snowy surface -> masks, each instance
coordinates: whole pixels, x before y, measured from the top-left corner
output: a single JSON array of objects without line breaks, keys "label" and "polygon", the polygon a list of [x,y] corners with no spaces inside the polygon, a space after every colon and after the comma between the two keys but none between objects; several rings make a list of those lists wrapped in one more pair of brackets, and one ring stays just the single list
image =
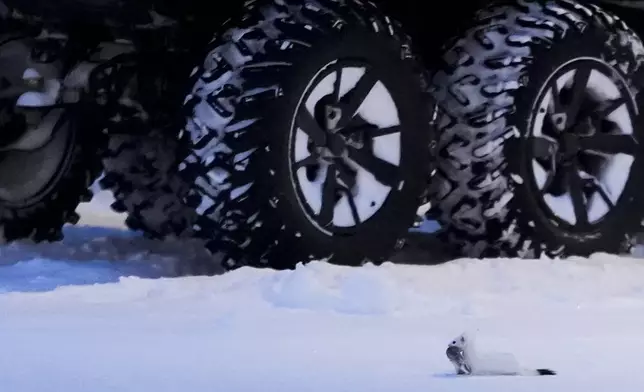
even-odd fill
[{"label": "snowy surface", "polygon": [[[206,256],[187,245],[152,243],[118,229],[120,217],[108,214],[99,203],[84,209],[84,222],[114,228],[69,228],[64,243],[43,245],[17,244],[0,248],[0,392],[208,391],[345,392],[470,391],[635,391],[644,388],[640,354],[644,349],[644,263],[638,259],[599,255],[588,259],[550,260],[461,260],[439,266],[392,265],[346,268],[317,263],[286,272],[243,269],[219,277],[176,277],[177,266]],[[456,378],[444,354],[448,342],[462,331],[476,332],[478,347],[513,353],[524,367],[555,369],[558,376]]]}]

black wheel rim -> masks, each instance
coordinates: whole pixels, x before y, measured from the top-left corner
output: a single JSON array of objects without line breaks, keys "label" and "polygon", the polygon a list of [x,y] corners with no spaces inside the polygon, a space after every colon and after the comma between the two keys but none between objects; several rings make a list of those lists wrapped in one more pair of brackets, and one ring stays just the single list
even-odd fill
[{"label": "black wheel rim", "polygon": [[630,170],[641,149],[634,133],[634,121],[637,111],[633,98],[623,77],[607,64],[598,59],[584,58],[568,62],[551,74],[541,91],[535,105],[530,123],[525,154],[528,167],[532,167],[531,184],[538,194],[540,206],[547,216],[559,226],[568,230],[578,232],[588,232],[612,214],[628,183]]},{"label": "black wheel rim", "polygon": [[[353,234],[379,210],[387,199],[391,190],[399,186],[402,180],[400,169],[400,158],[402,142],[397,108],[382,79],[368,64],[354,60],[337,60],[322,68],[308,85],[298,104],[291,129],[290,144],[290,160],[291,178],[300,204],[310,221],[320,230],[329,235]],[[396,120],[374,121],[367,114],[367,106],[372,115],[373,99],[380,99],[383,106],[382,111],[395,112]],[[311,182],[319,182],[317,206],[311,190],[304,187],[303,172]],[[366,178],[371,176],[378,185],[370,200],[366,195]],[[302,154],[302,134],[307,138],[306,154]],[[388,96],[388,100],[381,96],[384,90]],[[325,92],[320,94],[320,86]]]}]

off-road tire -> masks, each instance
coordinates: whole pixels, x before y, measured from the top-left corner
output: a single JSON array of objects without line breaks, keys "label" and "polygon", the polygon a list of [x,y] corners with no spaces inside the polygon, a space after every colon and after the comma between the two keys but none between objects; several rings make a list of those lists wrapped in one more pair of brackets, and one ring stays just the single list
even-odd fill
[{"label": "off-road tire", "polygon": [[187,238],[192,236],[192,224],[196,217],[194,209],[186,207],[182,200],[187,195],[188,188],[178,175],[176,169],[178,148],[176,140],[161,132],[152,131],[146,135],[111,134],[103,157],[104,177],[99,181],[102,188],[111,191],[115,199],[111,206],[114,211],[127,214],[125,225],[132,230],[139,231],[146,237],[152,239],[164,239],[170,237]]},{"label": "off-road tire", "polygon": [[[185,180],[193,186],[189,201],[197,210],[199,218],[195,226],[198,235],[208,240],[207,245],[215,260],[228,269],[245,265],[293,268],[297,263],[324,259],[334,263],[352,265],[386,260],[412,224],[429,176],[430,124],[431,107],[422,68],[418,66],[408,38],[394,21],[383,15],[372,3],[354,0],[345,1],[335,0],[275,0],[248,2],[246,15],[240,20],[228,23],[224,34],[217,36],[205,61],[194,71],[195,87],[186,100],[187,125],[183,137],[192,152],[179,167]],[[348,47],[351,56],[376,56],[392,67],[388,73],[394,77],[395,100],[404,126],[401,169],[404,180],[398,189],[393,189],[384,206],[355,233],[345,236],[327,235],[313,225],[300,205],[288,170],[287,151],[295,107],[308,83],[332,59],[347,55]]]},{"label": "off-road tire", "polygon": [[[630,243],[629,236],[639,228],[643,212],[641,196],[642,177],[633,169],[623,194],[611,215],[588,231],[565,230],[547,217],[537,203],[533,190],[528,186],[527,171],[521,157],[532,106],[548,75],[566,61],[574,57],[587,56],[603,59],[628,83],[631,95],[639,102],[644,81],[644,47],[639,37],[618,18],[593,5],[583,5],[574,1],[555,1],[537,2],[516,0],[479,11],[472,27],[451,42],[443,57],[444,64],[433,77],[434,95],[443,113],[439,126],[437,174],[433,180],[431,197],[443,227],[442,235],[460,254],[471,257],[498,256],[523,257],[585,255],[600,251],[615,253],[626,251]],[[640,145],[643,140],[641,123],[633,132]],[[639,153],[632,167],[644,164]]]}]

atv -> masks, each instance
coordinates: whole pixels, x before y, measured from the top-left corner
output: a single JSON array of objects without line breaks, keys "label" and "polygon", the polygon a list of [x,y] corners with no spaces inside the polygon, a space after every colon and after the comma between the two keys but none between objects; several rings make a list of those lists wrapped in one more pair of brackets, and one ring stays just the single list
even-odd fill
[{"label": "atv", "polygon": [[77,222],[76,205],[91,198],[90,186],[96,179],[115,196],[114,210],[128,214],[127,225],[154,238],[196,238],[204,241],[216,264],[229,269],[244,266],[294,267],[297,263],[323,259],[346,266],[385,261],[403,245],[411,227],[425,219],[436,219],[442,226],[437,235],[461,256],[556,257],[628,250],[643,218],[642,138],[640,90],[644,84],[644,46],[640,38],[643,1],[584,2],[571,0],[442,2],[425,13],[417,1],[310,0],[184,1],[148,0],[4,0],[0,47],[0,123],[0,216],[4,239],[59,240],[63,224]]}]

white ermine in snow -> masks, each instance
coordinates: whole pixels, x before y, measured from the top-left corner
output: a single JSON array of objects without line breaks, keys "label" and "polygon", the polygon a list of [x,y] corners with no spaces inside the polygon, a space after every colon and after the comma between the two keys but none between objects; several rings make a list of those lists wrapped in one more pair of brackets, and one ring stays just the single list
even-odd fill
[{"label": "white ermine in snow", "polygon": [[459,375],[511,375],[515,376],[550,375],[555,375],[556,373],[549,369],[527,369],[520,366],[514,355],[506,353],[482,353],[477,350],[472,336],[465,333],[463,333],[451,342],[448,346],[446,353],[447,357],[451,361]]}]

